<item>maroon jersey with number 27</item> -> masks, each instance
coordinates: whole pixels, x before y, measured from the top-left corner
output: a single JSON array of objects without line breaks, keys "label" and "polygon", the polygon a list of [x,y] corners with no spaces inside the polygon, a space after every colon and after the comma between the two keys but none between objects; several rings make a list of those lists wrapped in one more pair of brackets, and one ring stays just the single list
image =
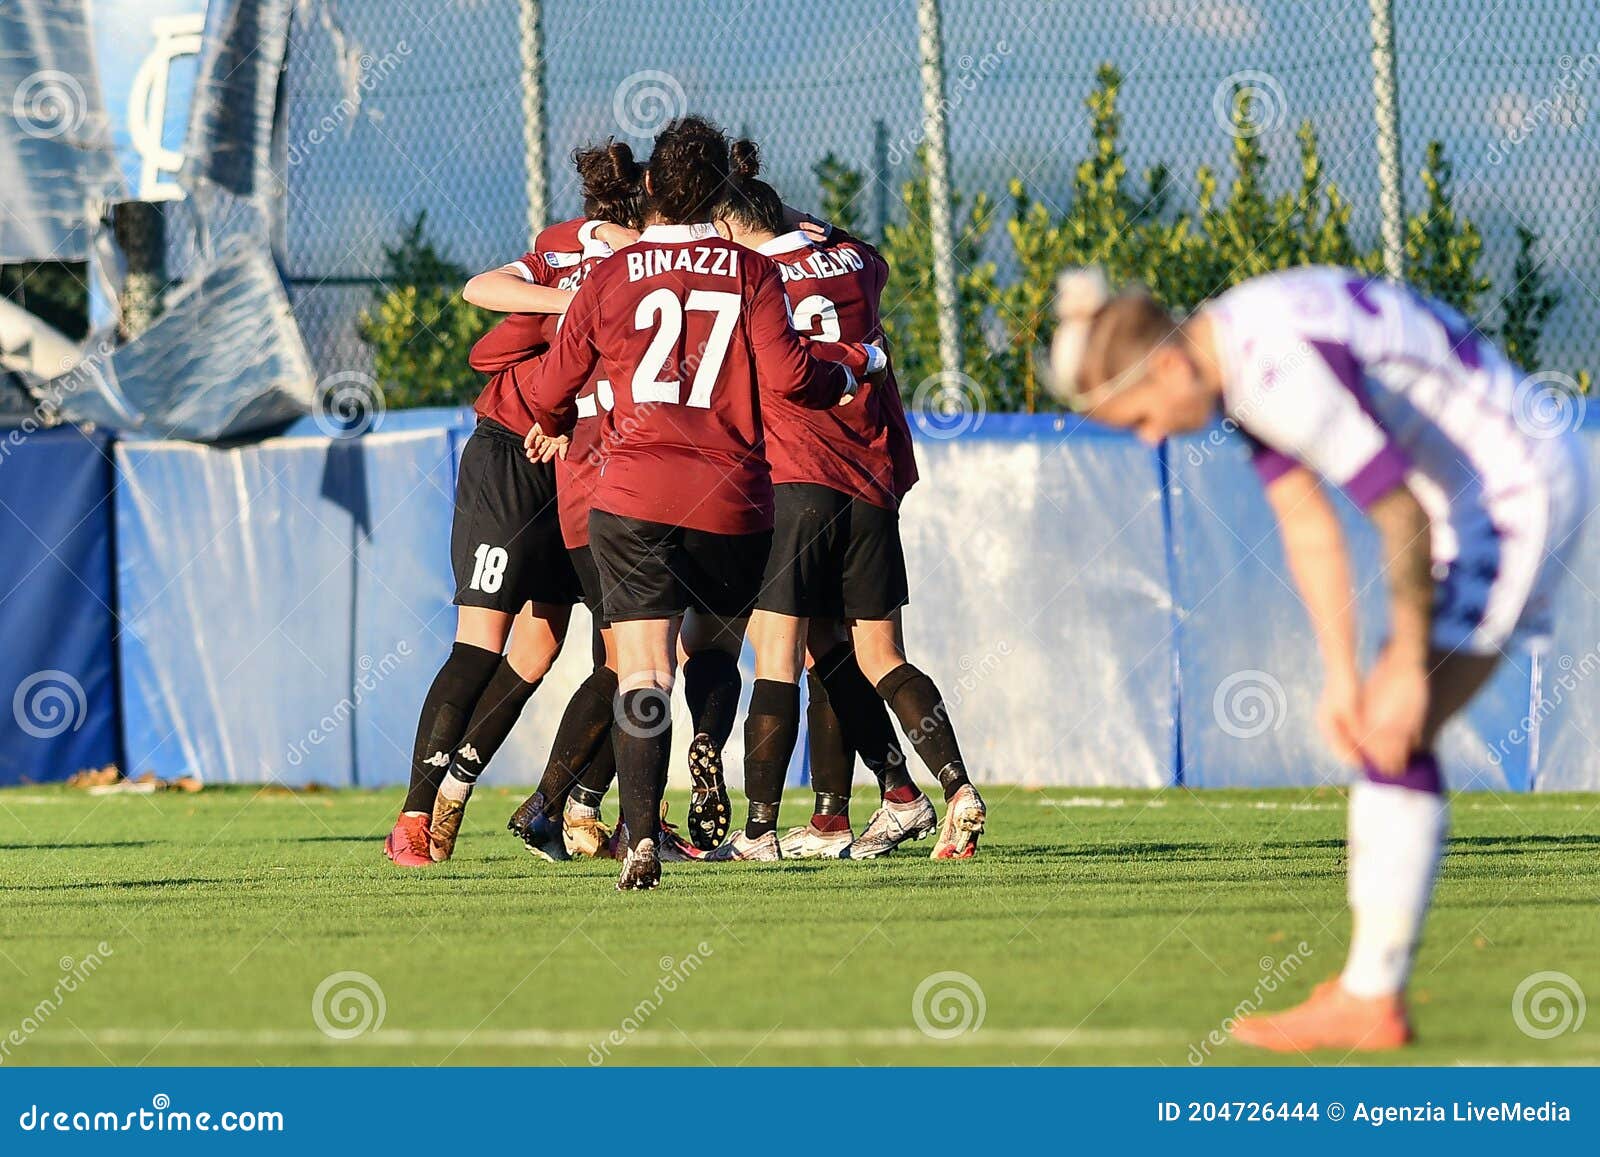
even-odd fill
[{"label": "maroon jersey with number 27", "polygon": [[[607,451],[594,494],[594,508],[623,516],[721,534],[751,534],[773,526],[772,474],[765,456],[760,397],[766,395],[821,408],[833,405],[855,385],[847,367],[809,354],[791,325],[779,272],[770,259],[722,239],[709,224],[647,227],[638,241],[597,267],[582,284],[569,307],[557,341],[522,385],[541,428],[554,435],[569,432],[576,421],[578,392],[598,373],[612,384],[615,407],[601,417]],[[850,357],[845,347],[835,347],[841,360]]]}]

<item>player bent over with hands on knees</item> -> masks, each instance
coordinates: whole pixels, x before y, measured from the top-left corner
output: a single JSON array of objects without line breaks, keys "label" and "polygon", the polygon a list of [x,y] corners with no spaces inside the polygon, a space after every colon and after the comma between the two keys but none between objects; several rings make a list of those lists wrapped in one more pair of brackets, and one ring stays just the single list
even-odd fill
[{"label": "player bent over with hands on knees", "polygon": [[[728,143],[722,132],[699,117],[674,119],[656,138],[646,177],[646,227],[638,242],[591,273],[570,304],[559,338],[524,389],[537,419],[525,442],[531,454],[546,460],[562,452],[575,419],[577,394],[598,373],[613,383],[614,407],[604,418],[610,449],[594,493],[589,534],[617,647],[620,696],[613,735],[627,848],[618,889],[653,888],[660,878],[657,826],[670,746],[670,693],[675,672],[675,624],[691,608],[732,630],[754,604],[773,531],[772,487],[762,439],[761,400],[779,395],[819,407],[831,406],[856,386],[849,367],[810,356],[789,323],[780,276],[773,262],[720,238],[710,221],[729,179]],[[836,346],[830,352],[864,370],[884,355],[863,346]]]},{"label": "player bent over with hands on knees", "polygon": [[[564,222],[542,231],[533,250],[517,261],[473,277],[463,295],[480,306],[510,314],[474,347],[472,364],[492,376],[474,405],[479,421],[464,450],[457,485],[451,547],[459,619],[454,646],[425,697],[418,724],[407,796],[384,852],[399,867],[421,867],[451,858],[467,801],[480,774],[506,738],[562,647],[572,606],[580,598],[578,580],[559,538],[553,468],[525,461],[520,445],[533,419],[515,386],[515,365],[543,353],[555,335],[555,323],[589,266],[611,253],[610,243],[626,244],[633,232],[600,218],[599,213],[615,209],[588,196],[591,219]],[[603,146],[574,154],[580,169],[618,146]]]},{"label": "player bent over with hands on knees", "polygon": [[[945,704],[931,680],[905,659],[898,618],[909,592],[896,508],[915,477],[915,462],[893,375],[837,406],[818,411],[779,397],[762,407],[775,496],[775,535],[749,631],[756,658],[756,679],[745,725],[745,784],[750,807],[745,829],[707,859],[870,858],[932,831],[938,823],[932,805],[908,775],[884,704],[893,708],[924,761],[943,786],[949,806],[933,858],[966,858],[974,854],[986,818],[983,802],[968,779]],[[789,225],[794,217],[771,185],[759,178],[759,149],[745,139],[732,146],[733,180],[717,215],[719,232],[778,263],[794,322],[804,337],[822,341],[880,341],[879,303],[888,267],[873,247],[836,229],[821,243]],[[815,809],[811,822],[777,839],[778,810],[799,727],[799,680],[809,635],[813,660],[809,681]],[[860,841],[852,842],[848,814],[852,764],[858,750],[879,778],[883,801]]]},{"label": "player bent over with hands on knees", "polygon": [[[1363,773],[1350,795],[1348,893],[1354,924],[1346,967],[1295,1009],[1240,1019],[1233,1032],[1239,1040],[1275,1051],[1391,1049],[1413,1039],[1403,996],[1446,839],[1448,814],[1434,745],[1441,727],[1483,687],[1506,647],[1548,634],[1552,591],[1587,508],[1587,478],[1576,436],[1520,429],[1512,401],[1521,376],[1501,351],[1473,331],[1459,314],[1409,288],[1342,269],[1312,267],[1253,277],[1180,321],[1139,290],[1110,295],[1097,271],[1070,272],[1060,279],[1053,355],[1055,387],[1075,408],[1154,444],[1171,435],[1201,430],[1220,412],[1245,432],[1279,526],[1286,557],[1311,619],[1326,671],[1318,722],[1331,748]],[[1380,536],[1390,607],[1388,639],[1369,671],[1358,668],[1350,560],[1325,483],[1340,488],[1369,518]]]}]

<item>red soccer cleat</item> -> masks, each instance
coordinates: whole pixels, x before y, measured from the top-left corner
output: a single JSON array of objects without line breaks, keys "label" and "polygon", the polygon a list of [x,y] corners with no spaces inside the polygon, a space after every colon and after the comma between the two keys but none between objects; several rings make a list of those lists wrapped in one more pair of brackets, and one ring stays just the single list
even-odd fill
[{"label": "red soccer cleat", "polygon": [[1400,995],[1370,998],[1360,997],[1346,991],[1337,977],[1319,984],[1306,1002],[1280,1013],[1251,1015],[1241,1019],[1233,1026],[1232,1035],[1243,1043],[1281,1053],[1301,1053],[1321,1049],[1337,1049],[1345,1051],[1382,1051],[1398,1049],[1412,1042],[1413,1036],[1403,999]]},{"label": "red soccer cleat", "polygon": [[426,815],[401,814],[385,841],[384,852],[388,859],[400,867],[425,867],[431,865],[429,819]]}]

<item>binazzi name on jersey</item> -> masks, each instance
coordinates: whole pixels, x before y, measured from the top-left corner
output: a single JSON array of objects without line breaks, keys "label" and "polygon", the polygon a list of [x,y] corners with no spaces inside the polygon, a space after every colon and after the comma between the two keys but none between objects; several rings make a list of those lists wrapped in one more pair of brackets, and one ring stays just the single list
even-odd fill
[{"label": "binazzi name on jersey", "polygon": [[857,273],[865,268],[865,260],[857,249],[849,245],[840,245],[827,250],[818,249],[799,259],[791,262],[779,257],[779,269],[784,282],[818,279],[825,279]]},{"label": "binazzi name on jersey", "polygon": [[713,276],[738,277],[738,251],[729,247],[689,246],[681,249],[653,248],[639,250],[629,249],[622,254],[626,259],[629,281],[640,281],[675,271],[681,271]]}]

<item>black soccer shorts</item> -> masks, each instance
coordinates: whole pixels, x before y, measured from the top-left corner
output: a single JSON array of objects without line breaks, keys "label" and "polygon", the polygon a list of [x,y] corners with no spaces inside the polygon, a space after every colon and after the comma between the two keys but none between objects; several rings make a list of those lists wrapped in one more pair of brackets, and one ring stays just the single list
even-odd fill
[{"label": "black soccer shorts", "polygon": [[747,534],[720,534],[630,518],[595,509],[590,516],[590,544],[604,594],[604,611],[608,622],[669,618],[690,609],[726,618],[746,617],[754,606],[772,538],[771,530]]},{"label": "black soccer shorts", "polygon": [[457,480],[451,551],[456,590],[453,603],[516,614],[529,601],[570,606],[583,599],[579,579],[561,535],[557,513],[554,469],[552,464],[535,465],[526,459],[521,440],[513,431],[489,419],[481,419],[464,448]]},{"label": "black soccer shorts", "polygon": [[586,545],[582,547],[569,549],[569,554],[580,584],[583,603],[600,629],[611,625],[604,612],[603,588],[593,551]]},{"label": "black soccer shorts", "polygon": [[888,619],[909,601],[908,579],[896,510],[879,507],[825,486],[807,483],[785,483],[775,486],[776,528],[757,608],[797,618]]}]

